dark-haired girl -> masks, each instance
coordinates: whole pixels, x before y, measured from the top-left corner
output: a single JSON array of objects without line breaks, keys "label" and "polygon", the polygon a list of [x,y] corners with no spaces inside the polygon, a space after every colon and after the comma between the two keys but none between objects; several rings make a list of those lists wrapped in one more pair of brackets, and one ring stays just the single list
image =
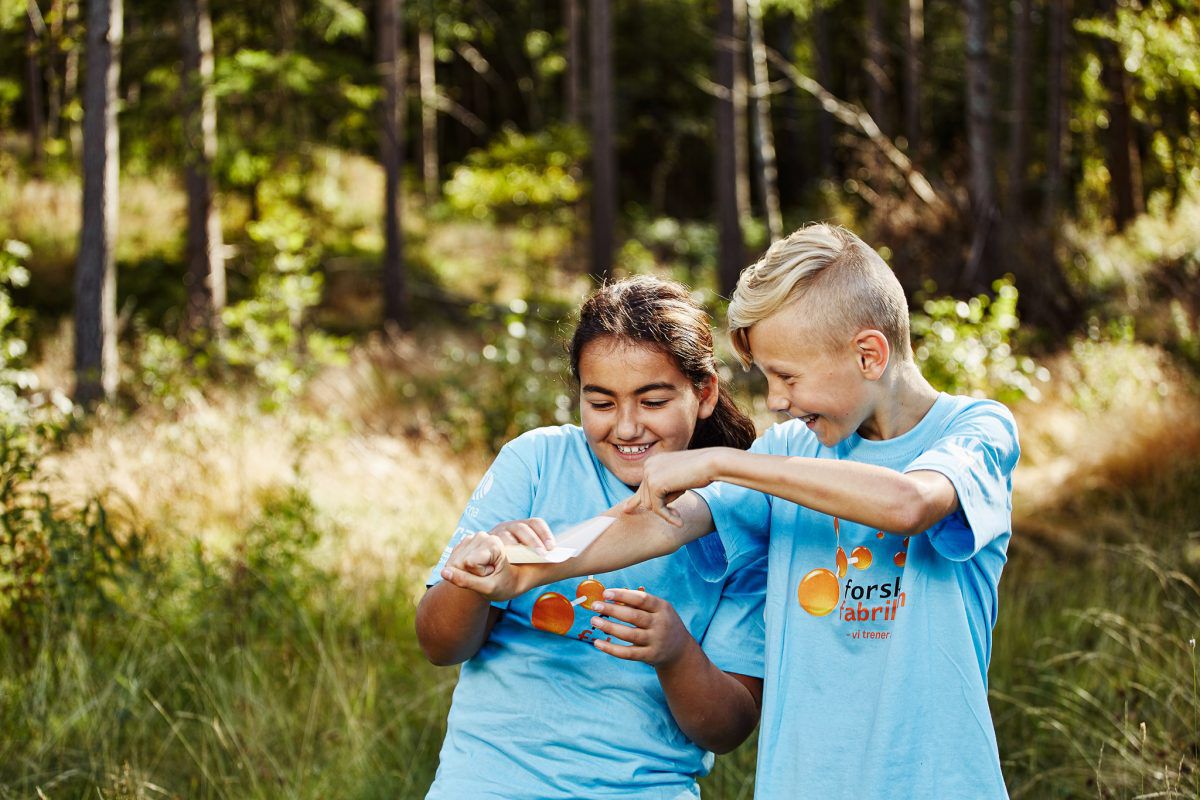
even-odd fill
[{"label": "dark-haired girl", "polygon": [[637,277],[603,287],[584,303],[571,345],[571,368],[580,388],[582,425],[534,429],[506,445],[478,486],[431,580],[417,613],[417,637],[430,660],[441,665],[463,663],[437,773],[427,798],[652,798],[666,800],[699,797],[697,780],[710,769],[714,752],[727,752],[742,742],[757,725],[762,684],[764,564],[754,564],[717,583],[701,579],[685,550],[619,571],[555,584],[504,603],[490,603],[476,594],[440,580],[442,570],[490,536],[542,548],[553,543],[550,533],[604,512],[631,496],[641,481],[644,460],[654,453],[712,446],[747,447],[755,435],[753,424],[731,401],[716,374],[710,321],[681,285]]}]

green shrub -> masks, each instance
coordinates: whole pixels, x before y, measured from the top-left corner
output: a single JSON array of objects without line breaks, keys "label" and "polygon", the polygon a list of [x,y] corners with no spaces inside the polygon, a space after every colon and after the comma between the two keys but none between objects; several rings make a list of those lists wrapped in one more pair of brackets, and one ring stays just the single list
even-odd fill
[{"label": "green shrub", "polygon": [[1018,291],[1008,278],[993,283],[994,297],[980,295],[967,301],[947,297],[923,301],[921,312],[911,313],[911,324],[915,358],[923,374],[937,389],[951,393],[993,397],[1003,402],[1011,402],[1024,397],[1036,400],[1041,395],[1036,384],[1048,380],[1050,374],[1030,357],[1016,355],[1013,338],[1019,327],[1017,312]]},{"label": "green shrub", "polygon": [[574,127],[556,126],[534,134],[523,134],[512,129],[504,130],[486,149],[473,151],[455,170],[445,186],[445,196],[452,209],[478,219],[512,223],[520,222],[526,227],[553,222],[567,225],[570,217],[570,206],[582,198],[583,186],[580,176],[580,166],[587,156],[587,141],[582,131]]}]

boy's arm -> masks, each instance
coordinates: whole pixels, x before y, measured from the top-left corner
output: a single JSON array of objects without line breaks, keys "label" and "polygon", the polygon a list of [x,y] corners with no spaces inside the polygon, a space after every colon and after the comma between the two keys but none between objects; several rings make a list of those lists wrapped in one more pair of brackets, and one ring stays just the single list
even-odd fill
[{"label": "boy's arm", "polygon": [[504,547],[508,540],[497,535],[483,534],[473,537],[471,547],[456,564],[448,563],[441,573],[442,578],[458,587],[471,590],[490,600],[506,600],[539,586],[570,578],[613,571],[673,552],[683,545],[712,531],[712,516],[705,501],[693,493],[686,493],[670,503],[670,510],[675,516],[670,522],[655,514],[630,510],[625,502],[604,513],[617,519],[579,555],[557,564],[510,564],[504,556]]},{"label": "boy's arm", "polygon": [[679,492],[718,481],[735,484],[802,505],[816,511],[900,535],[917,535],[956,510],[959,502],[952,482],[942,474],[931,471],[898,472],[888,468],[848,461],[762,454],[727,448],[710,448],[654,455],[645,463],[643,482],[631,505],[653,512],[675,525],[678,521],[664,500]]}]

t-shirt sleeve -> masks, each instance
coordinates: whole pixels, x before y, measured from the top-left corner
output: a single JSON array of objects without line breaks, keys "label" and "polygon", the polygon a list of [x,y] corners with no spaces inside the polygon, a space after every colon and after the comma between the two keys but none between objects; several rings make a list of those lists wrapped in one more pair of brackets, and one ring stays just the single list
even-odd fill
[{"label": "t-shirt sleeve", "polygon": [[766,558],[762,557],[736,570],[726,579],[717,608],[701,643],[702,650],[720,670],[760,678],[764,677]]},{"label": "t-shirt sleeve", "polygon": [[[720,580],[741,568],[766,555],[772,497],[764,493],[733,484],[718,482],[694,491],[707,503],[713,521],[715,532],[688,543],[686,548],[699,574],[707,580],[713,581]],[[772,429],[754,442],[748,451],[760,454],[772,454],[778,445]]]},{"label": "t-shirt sleeve", "polygon": [[926,531],[931,543],[945,558],[957,561],[967,561],[998,537],[1010,531],[1012,503],[1012,473],[1020,456],[1016,425],[1011,413],[999,403],[985,401],[971,407],[953,420],[941,437],[906,468],[905,472],[934,471],[948,478],[956,491],[959,509]]},{"label": "t-shirt sleeve", "polygon": [[[531,465],[536,461],[530,447],[519,438],[505,446],[480,481],[469,501],[437,563],[427,577],[426,586],[430,587],[442,581],[440,573],[455,546],[468,534],[487,531],[500,522],[528,518],[532,510],[538,475]],[[491,603],[501,609],[508,607],[508,601]]]}]

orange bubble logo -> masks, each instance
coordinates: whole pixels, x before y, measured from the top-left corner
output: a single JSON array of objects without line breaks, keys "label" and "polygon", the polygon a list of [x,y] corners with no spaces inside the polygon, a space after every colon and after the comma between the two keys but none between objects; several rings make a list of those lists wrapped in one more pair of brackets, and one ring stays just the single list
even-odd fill
[{"label": "orange bubble logo", "polygon": [[870,567],[873,558],[870,550],[864,546],[859,546],[852,551],[851,557],[851,561],[857,569],[864,570]]},{"label": "orange bubble logo", "polygon": [[574,623],[574,609],[572,603],[564,596],[556,592],[549,592],[542,595],[535,601],[531,617],[531,622],[534,628],[558,634],[564,634],[568,632]]},{"label": "orange bubble logo", "polygon": [[598,581],[593,576],[589,576],[586,580],[582,581],[579,585],[576,592],[577,604],[580,603],[588,610],[592,610],[592,604],[601,600],[605,587]]},{"label": "orange bubble logo", "polygon": [[906,553],[902,551],[895,554],[893,559],[896,566],[903,568],[906,563]]},{"label": "orange bubble logo", "polygon": [[834,573],[824,568],[818,568],[811,571],[801,579],[797,590],[798,600],[803,609],[813,616],[825,616],[834,610],[838,603],[840,592],[838,580]]},{"label": "orange bubble logo", "polygon": [[846,576],[848,568],[848,560],[844,550],[840,546],[837,548],[835,561],[837,570],[837,577],[840,579]]},{"label": "orange bubble logo", "polygon": [[884,539],[885,538],[885,534],[881,531],[877,531],[876,534],[876,538],[880,540]]}]

